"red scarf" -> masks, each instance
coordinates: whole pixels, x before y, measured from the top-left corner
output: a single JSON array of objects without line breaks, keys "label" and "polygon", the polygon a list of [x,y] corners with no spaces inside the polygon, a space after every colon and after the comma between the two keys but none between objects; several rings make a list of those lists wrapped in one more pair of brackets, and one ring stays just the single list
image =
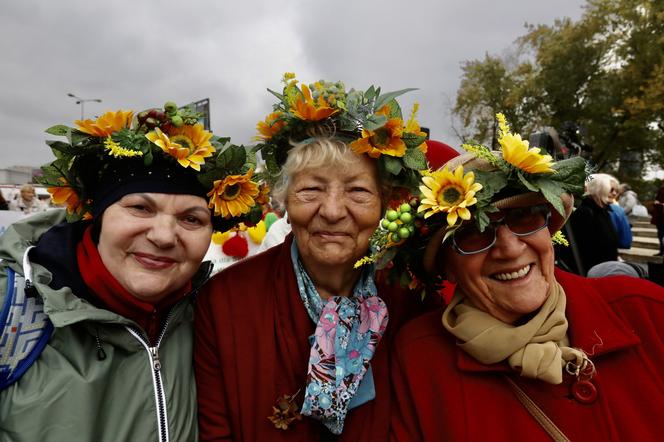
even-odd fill
[{"label": "red scarf", "polygon": [[78,243],[76,253],[80,273],[85,283],[97,300],[106,308],[111,311],[135,322],[148,334],[151,343],[155,345],[159,334],[164,324],[171,307],[191,290],[191,280],[182,288],[171,293],[161,300],[154,302],[141,300],[127,291],[108,270],[102,261],[96,245],[91,238],[92,225],[85,230],[82,240]]}]

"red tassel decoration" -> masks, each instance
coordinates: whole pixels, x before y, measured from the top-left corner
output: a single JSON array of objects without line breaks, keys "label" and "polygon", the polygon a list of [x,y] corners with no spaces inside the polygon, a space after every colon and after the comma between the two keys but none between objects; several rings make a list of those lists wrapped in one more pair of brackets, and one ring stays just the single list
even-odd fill
[{"label": "red tassel decoration", "polygon": [[245,258],[248,254],[248,244],[246,238],[236,235],[224,242],[222,246],[222,252],[228,256],[240,258]]}]

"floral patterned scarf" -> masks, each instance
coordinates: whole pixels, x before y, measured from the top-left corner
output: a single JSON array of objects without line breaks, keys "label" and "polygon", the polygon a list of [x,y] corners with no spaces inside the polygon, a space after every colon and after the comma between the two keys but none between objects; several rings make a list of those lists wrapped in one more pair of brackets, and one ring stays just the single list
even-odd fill
[{"label": "floral patterned scarf", "polygon": [[302,264],[294,240],[291,250],[292,260],[300,294],[307,312],[316,325],[316,330],[311,340],[312,344],[308,366],[307,384],[301,413],[319,420],[334,434],[341,434],[350,403],[357,392],[361,382],[368,370],[371,359],[388,323],[388,311],[384,301],[377,296],[377,291],[373,278],[374,271],[373,266],[367,266],[363,272],[350,297],[334,296],[326,300],[322,299]]}]

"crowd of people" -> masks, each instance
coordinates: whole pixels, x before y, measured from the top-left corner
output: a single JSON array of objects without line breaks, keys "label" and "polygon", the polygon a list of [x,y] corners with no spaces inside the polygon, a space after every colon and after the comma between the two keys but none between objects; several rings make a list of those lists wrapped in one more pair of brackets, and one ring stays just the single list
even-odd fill
[{"label": "crowd of people", "polygon": [[[639,201],[608,174],[586,175],[586,161],[579,157],[556,161],[512,133],[503,114],[497,114],[498,152],[481,145],[463,145],[464,154],[428,138],[416,120],[417,105],[406,118],[397,98],[409,89],[386,93],[373,86],[364,91],[321,80],[308,86],[287,73],[273,109],[257,126],[259,144],[252,150],[215,136],[197,122],[197,114],[171,103],[141,112],[111,110],[94,120],[77,120],[66,142],[52,143],[55,156],[40,179],[61,209],[36,213],[10,226],[0,238],[0,440],[283,441],[656,440],[664,427],[659,405],[664,403],[662,324],[664,317],[664,288],[639,277],[617,276],[586,278],[586,272],[602,262],[619,262],[617,250],[632,243],[628,217]],[[245,233],[270,243],[216,273],[205,257],[215,231],[227,242]],[[26,189],[12,206],[26,212],[37,212],[35,194]],[[655,205],[663,223],[664,186]],[[256,150],[266,163],[256,171]],[[558,249],[572,242],[567,258]],[[51,135],[65,135],[61,125]]]}]

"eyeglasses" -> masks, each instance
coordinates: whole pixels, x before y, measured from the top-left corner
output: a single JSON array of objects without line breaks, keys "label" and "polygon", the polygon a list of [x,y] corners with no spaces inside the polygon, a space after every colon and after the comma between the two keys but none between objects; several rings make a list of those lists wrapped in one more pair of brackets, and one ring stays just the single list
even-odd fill
[{"label": "eyeglasses", "polygon": [[475,222],[461,227],[455,231],[452,237],[452,244],[455,251],[462,255],[470,255],[484,252],[494,246],[496,242],[496,233],[499,226],[504,224],[514,236],[523,237],[533,234],[548,226],[551,214],[549,207],[546,204],[528,207],[503,210],[489,215],[491,222],[481,233]]}]

